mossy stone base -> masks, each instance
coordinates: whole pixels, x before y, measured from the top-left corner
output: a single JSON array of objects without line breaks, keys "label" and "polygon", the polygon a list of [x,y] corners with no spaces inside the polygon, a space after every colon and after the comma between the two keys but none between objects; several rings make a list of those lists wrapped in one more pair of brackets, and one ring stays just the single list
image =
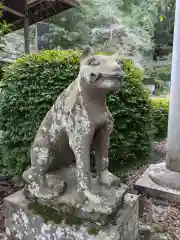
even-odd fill
[{"label": "mossy stone base", "polygon": [[[127,191],[128,187],[125,185],[121,184],[121,186],[119,187],[112,186],[109,188],[100,185],[96,177],[91,177],[91,192],[94,196],[98,196],[101,202],[97,203],[91,201],[81,202],[78,197],[77,190],[77,170],[75,166],[70,166],[70,167],[62,169],[47,175],[48,186],[57,186],[59,182],[65,181],[67,185],[66,191],[61,195],[57,197],[52,200],[44,200],[38,197],[36,203],[31,202],[30,207],[35,209],[36,212],[39,213],[39,209],[42,213],[42,208],[46,208],[46,211],[52,212],[56,213],[61,216],[70,216],[68,215],[74,216],[78,219],[84,219],[84,221],[88,221],[96,223],[101,226],[106,224],[113,217],[116,212],[118,208],[120,208],[124,200],[124,197]],[[39,206],[37,210],[38,202],[42,207]]]},{"label": "mossy stone base", "polygon": [[6,198],[4,202],[5,206],[5,221],[6,233],[15,240],[85,240],[136,240],[138,236],[138,227],[139,223],[138,219],[139,211],[139,201],[138,196],[130,194],[126,194],[124,201],[123,206],[118,209],[113,219],[108,222],[105,226],[98,226],[92,222],[87,222],[72,215],[73,216],[60,215],[56,212],[50,208],[45,207],[36,202],[30,202],[23,196],[22,191],[20,191]]}]

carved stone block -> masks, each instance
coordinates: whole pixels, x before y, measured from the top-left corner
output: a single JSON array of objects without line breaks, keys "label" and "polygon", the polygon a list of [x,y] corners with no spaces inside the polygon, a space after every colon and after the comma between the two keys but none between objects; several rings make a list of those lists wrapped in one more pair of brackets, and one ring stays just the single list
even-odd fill
[{"label": "carved stone block", "polygon": [[15,240],[46,240],[136,240],[138,237],[139,215],[139,199],[137,195],[127,194],[125,196],[123,204],[116,212],[111,220],[103,226],[98,225],[88,221],[74,217],[74,215],[67,219],[65,216],[61,215],[52,209],[45,207],[39,204],[33,206],[31,201],[27,201],[21,191],[19,191],[5,199],[5,220],[6,234],[11,237]]}]

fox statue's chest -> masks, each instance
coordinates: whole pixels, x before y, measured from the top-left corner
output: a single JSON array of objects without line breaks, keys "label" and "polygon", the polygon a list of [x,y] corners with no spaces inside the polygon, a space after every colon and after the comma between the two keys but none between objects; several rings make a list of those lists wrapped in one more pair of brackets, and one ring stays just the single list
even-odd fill
[{"label": "fox statue's chest", "polygon": [[107,109],[102,108],[93,106],[89,104],[88,107],[82,106],[81,106],[78,104],[71,109],[71,111],[62,111],[62,109],[60,114],[57,114],[57,116],[61,116],[56,121],[58,122],[56,122],[59,126],[62,125],[67,129],[68,128],[70,129],[75,128],[78,126],[77,125],[82,127],[84,126],[88,127],[92,126],[95,129],[99,128],[105,124],[112,124],[113,126],[113,119],[111,115]]}]

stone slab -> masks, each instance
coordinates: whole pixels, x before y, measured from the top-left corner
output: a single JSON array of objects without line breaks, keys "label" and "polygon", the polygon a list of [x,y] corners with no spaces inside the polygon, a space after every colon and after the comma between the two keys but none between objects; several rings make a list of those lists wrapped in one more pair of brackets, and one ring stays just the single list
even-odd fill
[{"label": "stone slab", "polygon": [[114,214],[120,206],[123,201],[125,193],[127,192],[128,187],[122,184],[120,187],[115,187],[107,188],[98,184],[96,177],[91,177],[91,193],[95,196],[99,196],[100,201],[99,203],[88,201],[82,203],[78,202],[77,187],[77,178],[76,167],[72,166],[71,167],[49,174],[47,178],[49,186],[55,186],[63,180],[67,183],[67,188],[64,194],[56,198],[51,201],[45,201],[39,200],[40,203],[46,206],[50,206],[54,209],[59,209],[60,212],[66,214],[72,214],[76,216],[85,220],[96,222],[99,225],[104,225]]},{"label": "stone slab", "polygon": [[152,181],[150,177],[149,176],[149,171],[151,167],[151,166],[148,168],[147,168],[143,175],[140,178],[135,184],[135,188],[139,189],[141,191],[147,196],[151,196],[155,198],[159,198],[172,202],[180,203],[180,191],[179,191],[172,189],[164,187],[161,186]]},{"label": "stone slab", "polygon": [[131,194],[126,194],[122,208],[119,209],[114,216],[114,217],[109,223],[104,226],[100,226],[95,228],[92,223],[68,223],[64,219],[57,224],[55,216],[53,212],[51,214],[51,220],[46,219],[44,214],[40,215],[29,209],[30,202],[23,197],[22,191],[20,191],[8,197],[4,200],[5,210],[5,220],[6,234],[11,237],[12,235],[14,240],[82,240],[135,240],[138,238],[139,222],[139,196]]}]

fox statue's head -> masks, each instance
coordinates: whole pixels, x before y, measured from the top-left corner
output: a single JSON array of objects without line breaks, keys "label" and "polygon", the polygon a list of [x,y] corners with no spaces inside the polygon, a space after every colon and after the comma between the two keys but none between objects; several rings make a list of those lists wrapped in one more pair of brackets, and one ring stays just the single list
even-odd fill
[{"label": "fox statue's head", "polygon": [[92,51],[91,47],[87,46],[84,50],[81,57],[80,66],[79,76],[80,86],[85,87],[89,86],[100,90],[102,89],[106,91],[106,92],[115,91],[120,87],[123,82],[124,76],[123,68],[123,64],[118,54],[115,54],[111,56],[97,55]]}]

